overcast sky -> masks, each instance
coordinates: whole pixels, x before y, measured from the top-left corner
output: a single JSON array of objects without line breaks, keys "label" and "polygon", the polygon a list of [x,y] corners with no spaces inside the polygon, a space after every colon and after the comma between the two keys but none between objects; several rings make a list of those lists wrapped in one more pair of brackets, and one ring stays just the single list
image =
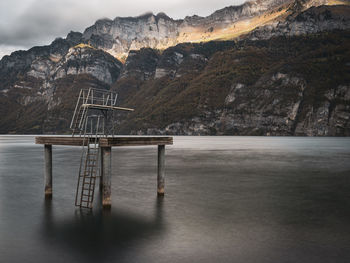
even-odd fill
[{"label": "overcast sky", "polygon": [[113,19],[117,16],[135,16],[149,12],[156,14],[159,12],[164,12],[169,16],[176,19],[183,18],[188,15],[195,15],[206,16],[218,9],[232,5],[239,5],[246,0],[129,0],[125,1],[119,0],[0,0],[0,59],[3,55],[10,54],[12,51],[20,49],[27,49],[33,46],[50,44],[57,37],[65,37],[71,30],[83,32],[85,28],[93,24],[99,18],[108,18]]}]

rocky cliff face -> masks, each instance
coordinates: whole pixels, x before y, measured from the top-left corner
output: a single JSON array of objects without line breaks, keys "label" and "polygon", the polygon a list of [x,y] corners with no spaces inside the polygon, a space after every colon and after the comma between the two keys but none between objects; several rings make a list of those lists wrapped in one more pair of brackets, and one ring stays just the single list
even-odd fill
[{"label": "rocky cliff face", "polygon": [[[349,98],[350,86],[349,72],[350,52],[344,47],[350,44],[347,31],[326,32],[318,35],[297,36],[292,38],[278,37],[268,40],[258,41],[224,42],[201,44],[183,44],[166,50],[158,60],[158,65],[153,72],[154,76],[152,80],[135,82],[135,77],[130,75],[128,83],[134,83],[132,95],[124,92],[129,90],[125,82],[117,81],[114,87],[120,94],[124,104],[137,109],[133,115],[128,117],[121,126],[124,133],[145,134],[227,135],[295,135],[318,136],[350,136],[350,102]],[[132,58],[134,62],[138,59],[143,60],[144,56],[138,52]],[[162,74],[157,76],[160,68]]]},{"label": "rocky cliff face", "polygon": [[313,6],[304,12],[290,15],[285,21],[273,23],[256,29],[249,36],[251,40],[264,39],[268,39],[275,36],[289,36],[302,35],[334,30],[337,29],[346,29],[350,28],[350,6],[344,6],[343,8],[339,8],[339,6],[325,6],[315,7]]},{"label": "rocky cliff face", "polygon": [[[75,103],[70,99],[70,95],[74,95],[83,87],[107,88],[118,79],[123,64],[109,54],[103,51],[84,44],[79,44],[82,40],[82,34],[71,32],[66,39],[56,39],[51,45],[42,47],[35,47],[27,51],[21,51],[15,52],[9,56],[5,56],[0,62],[0,100],[2,103],[0,107],[0,113],[2,117],[0,123],[0,132],[4,133],[20,131],[36,133],[41,133],[46,130],[51,132],[53,129],[46,129],[47,120],[51,118],[50,112],[61,112],[61,107],[66,112],[65,103]],[[68,122],[66,118],[70,118],[68,113],[64,113],[64,116],[59,117],[63,122],[62,126],[66,127]],[[74,84],[71,91],[61,91]],[[57,126],[57,119],[54,118],[55,121],[51,121],[52,126]]]},{"label": "rocky cliff face", "polygon": [[[280,8],[286,9],[291,0],[253,0],[245,3],[239,6],[231,6],[217,11],[206,17],[193,16],[180,20],[174,20],[163,13],[155,15],[151,13],[136,17],[122,18],[118,17],[113,20],[106,19],[98,20],[95,24],[84,31],[83,37],[84,41],[95,47],[103,49],[119,59],[125,59],[130,50],[137,50],[147,47],[155,49],[164,49],[179,43],[188,42],[197,42],[222,37],[226,34],[231,34],[233,23],[261,15],[267,11],[272,12]],[[227,33],[222,32],[223,28],[227,31],[228,26],[231,30]]]},{"label": "rocky cliff face", "polygon": [[142,48],[165,49],[179,43],[229,39],[235,38],[258,27],[265,25],[271,26],[289,15],[297,14],[313,6],[317,6],[327,4],[332,4],[338,1],[318,0],[253,0],[245,3],[239,6],[232,6],[221,9],[206,17],[202,17],[194,15],[180,20],[175,20],[162,13],[155,15],[150,13],[137,17],[130,17],[124,18],[118,17],[113,20],[105,19],[99,20],[92,26],[85,30],[83,36],[84,42],[101,49],[124,61],[131,50],[138,50]]}]

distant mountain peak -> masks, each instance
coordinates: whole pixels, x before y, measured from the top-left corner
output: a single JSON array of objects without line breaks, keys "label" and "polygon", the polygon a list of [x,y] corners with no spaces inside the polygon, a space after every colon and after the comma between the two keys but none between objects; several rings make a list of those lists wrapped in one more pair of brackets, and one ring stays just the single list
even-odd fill
[{"label": "distant mountain peak", "polygon": [[161,50],[180,43],[189,42],[204,42],[214,40],[222,40],[233,39],[252,31],[256,28],[277,21],[283,21],[287,16],[292,14],[296,15],[309,7],[327,4],[336,4],[345,2],[341,0],[252,0],[236,6],[229,6],[218,10],[214,12],[209,16],[203,17],[197,15],[187,16],[183,19],[174,20],[163,12],[154,15],[151,11],[135,17],[116,17],[114,20],[106,19],[97,20],[95,24],[85,30],[83,34],[84,41],[89,43],[93,46],[104,50],[121,60],[125,60],[131,50],[138,50],[145,47],[153,48]]},{"label": "distant mountain peak", "polygon": [[[293,0],[255,0],[246,2],[238,6],[230,6],[216,11],[207,17],[203,17],[196,15],[188,16],[183,19],[175,20],[162,12],[154,15],[151,11],[136,17],[117,17],[113,20],[105,19],[98,20],[95,24],[89,27],[84,31],[83,36],[84,41],[89,43],[94,47],[103,49],[119,59],[125,59],[131,50],[138,50],[144,47],[163,49],[185,42],[196,42],[209,41],[215,39],[227,39],[236,37],[245,31],[254,29],[257,24],[265,23],[274,18],[280,14],[269,14],[258,21],[247,21],[268,12],[275,12],[279,8],[286,9],[288,4]],[[250,24],[249,28],[245,28],[240,21]]]}]

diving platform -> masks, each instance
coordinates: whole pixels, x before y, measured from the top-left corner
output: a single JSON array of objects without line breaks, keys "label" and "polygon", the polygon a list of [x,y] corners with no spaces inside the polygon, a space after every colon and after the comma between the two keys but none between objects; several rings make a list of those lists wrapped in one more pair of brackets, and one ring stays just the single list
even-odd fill
[{"label": "diving platform", "polygon": [[[99,160],[100,164],[100,189],[102,192],[102,204],[103,208],[111,208],[111,201],[112,155],[112,147],[141,146],[157,146],[158,150],[157,188],[157,194],[161,196],[164,195],[165,179],[165,145],[173,145],[173,137],[159,136],[115,136],[113,137],[99,137],[97,138],[100,149],[100,156]],[[52,181],[53,174],[52,170],[52,146],[79,146],[83,147],[90,143],[96,143],[96,138],[91,138],[87,139],[83,137],[53,136],[39,136],[35,138],[35,143],[38,144],[44,145],[45,172],[45,197],[50,198],[52,197],[53,188]]]},{"label": "diving platform", "polygon": [[107,105],[91,104],[82,104],[81,107],[86,108],[94,109],[99,110],[115,110],[130,111],[134,111],[134,109],[122,107],[112,106]]}]

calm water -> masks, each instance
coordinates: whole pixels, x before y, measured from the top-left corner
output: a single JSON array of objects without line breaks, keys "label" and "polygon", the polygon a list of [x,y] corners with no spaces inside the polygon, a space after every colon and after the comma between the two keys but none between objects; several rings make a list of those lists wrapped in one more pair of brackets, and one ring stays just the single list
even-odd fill
[{"label": "calm water", "polygon": [[45,201],[43,193],[43,146],[35,145],[33,136],[0,136],[0,262],[316,262],[350,262],[350,138],[227,137],[175,137],[174,146],[166,147],[166,195],[164,199],[156,199],[156,147],[117,148],[113,150],[112,209],[111,213],[102,213],[98,191],[93,213],[87,213],[74,207],[75,187],[80,154],[80,148],[53,147],[54,183],[54,195],[52,201]]}]

